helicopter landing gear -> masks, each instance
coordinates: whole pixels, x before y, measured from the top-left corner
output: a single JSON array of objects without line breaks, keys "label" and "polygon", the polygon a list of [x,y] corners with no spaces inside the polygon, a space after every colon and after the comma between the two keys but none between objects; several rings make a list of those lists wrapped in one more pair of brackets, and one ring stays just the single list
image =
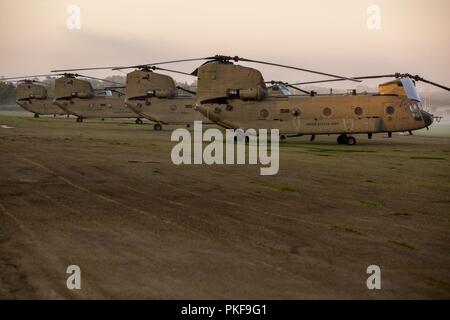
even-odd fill
[{"label": "helicopter landing gear", "polygon": [[39,114],[35,113],[34,116],[34,118],[39,118]]},{"label": "helicopter landing gear", "polygon": [[337,139],[338,144],[347,144],[347,136],[345,135],[339,135]]},{"label": "helicopter landing gear", "polygon": [[161,124],[157,123],[153,126],[153,129],[156,131],[161,131],[162,129],[162,128]]},{"label": "helicopter landing gear", "polygon": [[353,136],[349,136],[348,138],[347,136],[347,145],[354,145],[356,144],[356,140]]},{"label": "helicopter landing gear", "polygon": [[135,123],[136,124],[142,124],[143,123],[142,119],[138,118],[136,118]]},{"label": "helicopter landing gear", "polygon": [[77,117],[76,120],[76,122],[80,123],[83,122],[83,118],[81,117]]},{"label": "helicopter landing gear", "polygon": [[349,136],[342,134],[343,135],[339,135],[337,139],[338,144],[356,145],[356,140],[353,136]]}]

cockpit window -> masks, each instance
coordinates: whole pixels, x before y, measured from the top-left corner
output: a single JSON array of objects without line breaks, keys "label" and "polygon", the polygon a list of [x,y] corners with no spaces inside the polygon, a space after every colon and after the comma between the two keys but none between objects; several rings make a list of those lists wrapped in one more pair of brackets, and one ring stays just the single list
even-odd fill
[{"label": "cockpit window", "polygon": [[283,94],[289,96],[287,95],[291,95],[290,91],[287,86],[283,85],[284,84],[279,84],[278,86],[280,90]]}]

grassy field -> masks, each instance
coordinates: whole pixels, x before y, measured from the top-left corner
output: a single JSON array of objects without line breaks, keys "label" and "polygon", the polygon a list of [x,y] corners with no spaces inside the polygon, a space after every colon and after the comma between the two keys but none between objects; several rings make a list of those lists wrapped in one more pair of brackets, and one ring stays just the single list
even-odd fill
[{"label": "grassy field", "polygon": [[[0,190],[0,298],[450,298],[450,140],[445,122],[440,124],[443,131],[431,136],[438,126],[412,136],[395,135],[391,139],[377,134],[372,141],[361,135],[356,146],[337,145],[334,137],[319,137],[312,143],[305,137],[290,139],[280,145],[280,170],[277,176],[259,176],[259,165],[221,166],[174,166],[170,160],[170,134],[174,127],[166,126],[162,132],[154,132],[148,124],[136,125],[131,121],[92,121],[76,124],[73,118],[42,118],[0,116]],[[80,265],[82,272],[82,291],[71,291],[66,288],[66,267],[71,264]],[[373,264],[381,266],[382,290],[371,291],[366,288],[366,268]]]}]

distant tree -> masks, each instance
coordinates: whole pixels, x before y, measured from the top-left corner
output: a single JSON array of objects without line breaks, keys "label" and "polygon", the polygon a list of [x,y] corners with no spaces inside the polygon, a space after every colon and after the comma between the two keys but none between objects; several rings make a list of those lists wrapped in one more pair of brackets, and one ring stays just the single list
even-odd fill
[{"label": "distant tree", "polygon": [[5,105],[9,104],[13,104],[15,103],[16,93],[16,87],[11,83],[6,82],[2,82],[0,78],[0,104]]}]

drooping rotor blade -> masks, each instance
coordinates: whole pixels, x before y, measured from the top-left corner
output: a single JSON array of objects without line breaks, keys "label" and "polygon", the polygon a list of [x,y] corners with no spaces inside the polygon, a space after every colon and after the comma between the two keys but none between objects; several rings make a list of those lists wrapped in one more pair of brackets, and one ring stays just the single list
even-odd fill
[{"label": "drooping rotor blade", "polygon": [[271,80],[273,81],[267,81],[264,83],[269,83],[273,85],[277,84],[281,84],[294,89],[309,95],[311,94],[311,91],[308,91],[295,86],[294,84],[291,84],[287,82],[277,81]]},{"label": "drooping rotor blade", "polygon": [[425,79],[421,77],[416,75],[411,77],[413,80],[420,81],[427,83],[440,88],[445,90],[450,91],[450,88],[443,85],[439,84],[436,83]]},{"label": "drooping rotor blade", "polygon": [[180,74],[191,76],[194,76],[190,73],[188,73],[180,71],[169,69],[159,67],[155,66],[152,66],[151,69],[154,70],[158,70],[170,72]]},{"label": "drooping rotor blade", "polygon": [[306,90],[304,90],[293,85],[287,84],[285,85],[291,88],[295,89],[299,91],[307,94],[311,94],[311,92]]},{"label": "drooping rotor blade", "polygon": [[189,90],[180,86],[175,87],[180,90],[184,91],[193,95],[194,95],[198,94],[194,91]]}]

